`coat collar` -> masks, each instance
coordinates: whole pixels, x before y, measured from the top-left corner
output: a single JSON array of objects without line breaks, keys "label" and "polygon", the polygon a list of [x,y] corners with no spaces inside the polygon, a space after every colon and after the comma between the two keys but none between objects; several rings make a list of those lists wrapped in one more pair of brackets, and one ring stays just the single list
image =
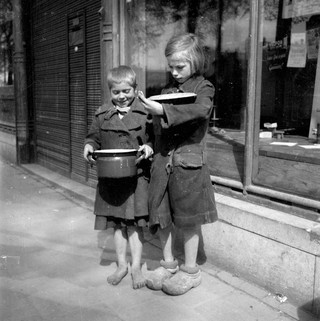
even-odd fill
[{"label": "coat collar", "polygon": [[200,82],[204,80],[204,77],[200,75],[196,76],[194,76],[190,78],[185,82],[182,84],[177,83],[179,82],[174,81],[169,84],[163,91],[163,93],[168,93],[173,91],[176,92],[195,92],[197,87],[199,83]]},{"label": "coat collar", "polygon": [[[95,115],[99,115],[100,114],[105,113],[105,119],[112,117],[115,114],[117,114],[117,110],[116,109],[113,105],[112,103],[108,104],[105,104],[100,107],[95,113]],[[145,109],[142,104],[141,104],[137,98],[136,97],[131,105],[131,108],[128,114],[132,112],[133,113],[138,113],[146,115],[147,113]]]},{"label": "coat collar", "polygon": [[131,108],[127,114],[121,119],[118,117],[118,113],[116,109],[112,104],[108,105],[106,104],[102,105],[97,111],[95,115],[104,114],[104,119],[103,128],[111,130],[120,130],[128,132],[129,130],[137,128],[141,126],[141,116],[146,116],[147,114],[143,106],[137,98],[132,102]]}]

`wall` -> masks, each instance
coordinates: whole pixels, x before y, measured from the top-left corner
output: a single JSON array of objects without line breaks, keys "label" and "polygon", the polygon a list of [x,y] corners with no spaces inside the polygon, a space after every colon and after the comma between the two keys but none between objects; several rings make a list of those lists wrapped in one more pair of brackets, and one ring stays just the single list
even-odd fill
[{"label": "wall", "polygon": [[296,306],[312,312],[320,317],[320,285],[320,224],[279,211],[252,204],[223,195],[216,194],[219,217],[219,222],[203,226],[204,251],[209,262],[244,279],[248,280],[267,289],[273,294],[280,293],[288,297],[288,300]]}]

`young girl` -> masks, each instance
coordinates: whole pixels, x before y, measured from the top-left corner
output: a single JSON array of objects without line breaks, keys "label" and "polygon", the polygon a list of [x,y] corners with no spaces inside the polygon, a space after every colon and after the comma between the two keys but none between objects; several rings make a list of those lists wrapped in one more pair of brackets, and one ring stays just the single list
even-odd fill
[{"label": "young girl", "polygon": [[114,239],[118,266],[116,271],[106,279],[111,285],[116,285],[128,274],[128,266],[126,256],[127,245],[129,242],[132,258],[131,272],[134,290],[145,286],[145,279],[141,271],[142,239],[142,227],[148,223],[148,207],[146,197],[148,187],[150,162],[146,159],[153,154],[151,143],[153,132],[150,121],[148,123],[146,111],[136,97],[136,76],[133,70],[127,66],[121,66],[110,70],[107,79],[111,97],[110,104],[103,105],[97,110],[89,132],[85,140],[84,157],[87,161],[93,162],[91,155],[95,149],[137,149],[143,153],[142,159],[138,165],[138,177],[118,178],[99,178],[97,187],[94,211],[95,217],[95,229],[103,230],[109,227],[114,228]]},{"label": "young girl", "polygon": [[[162,94],[173,93],[191,92],[197,95],[193,103],[180,101],[167,103],[160,103],[146,98],[141,91],[137,95],[143,103],[147,111],[154,116],[153,123],[155,135],[155,153],[151,171],[151,179],[149,189],[149,203],[150,219],[149,224],[151,231],[159,230],[159,235],[163,251],[163,258],[160,262],[161,266],[147,276],[147,287],[156,290],[162,289],[165,293],[172,295],[180,295],[199,285],[201,281],[200,270],[196,262],[201,228],[202,224],[213,222],[217,219],[217,215],[212,185],[206,161],[205,140],[213,104],[214,86],[202,76],[204,71],[205,59],[204,52],[197,36],[192,33],[172,37],[166,46],[165,53],[173,80],[163,89]],[[177,260],[173,257],[173,224],[181,230],[183,235],[185,262],[179,269]]]}]

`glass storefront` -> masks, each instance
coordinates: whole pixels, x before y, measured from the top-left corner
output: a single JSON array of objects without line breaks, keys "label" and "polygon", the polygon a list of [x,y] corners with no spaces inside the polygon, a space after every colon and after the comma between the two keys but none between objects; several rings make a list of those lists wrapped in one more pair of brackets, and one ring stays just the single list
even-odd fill
[{"label": "glass storefront", "polygon": [[260,130],[255,133],[259,136],[259,158],[254,179],[256,184],[312,198],[320,195],[319,183],[320,179],[320,149],[319,140],[320,112],[319,108],[320,80],[319,56],[320,22],[320,2],[316,0],[312,1],[284,0],[274,1],[264,0],[262,8],[262,40],[259,51],[261,55],[258,59],[260,65],[259,78],[261,85],[260,110],[257,109]]},{"label": "glass storefront", "polygon": [[11,85],[13,84],[13,26],[12,19],[13,21],[12,5],[11,0],[0,1],[0,87]]},{"label": "glass storefront", "polygon": [[[208,162],[212,181],[218,186],[225,186],[245,196],[249,193],[294,204],[303,204],[319,213],[320,209],[320,86],[319,42],[320,36],[320,0],[152,0],[117,0],[104,3],[110,10],[102,26],[103,42],[102,58],[105,66],[112,67],[118,64],[129,64],[136,70],[139,89],[144,91],[147,97],[159,94],[170,78],[164,51],[167,42],[172,35],[184,32],[196,32],[203,40],[207,58],[207,70],[205,75],[216,87],[214,106],[207,138]],[[10,75],[2,61],[9,61],[7,57],[2,59],[1,77]],[[0,113],[2,121],[14,123],[3,116],[11,106],[6,105],[6,110]]]},{"label": "glass storefront", "polygon": [[263,19],[263,54],[261,100],[261,129],[265,128],[266,123],[276,123],[278,131],[283,131],[286,136],[297,136],[315,139],[316,122],[313,115],[316,107],[314,97],[316,86],[316,74],[320,34],[320,1],[288,1],[265,1]]},{"label": "glass storefront", "polygon": [[164,55],[165,46],[169,38],[176,33],[189,32],[194,32],[202,36],[208,57],[208,67],[206,76],[213,82],[215,82],[214,66],[216,57],[216,51],[218,43],[218,1],[207,0],[207,1],[157,1],[133,0],[127,2],[126,6],[127,22],[127,35],[125,47],[127,54],[126,62],[135,67],[141,79],[140,86],[145,91],[147,96],[158,94],[167,82],[169,76],[166,59]]},{"label": "glass storefront", "polygon": [[[246,102],[250,11],[250,1],[188,0],[152,1],[138,0],[126,1],[125,20],[127,22],[124,47],[127,54],[124,61],[132,65],[137,71],[139,79],[139,87],[146,92],[147,96],[158,94],[168,81],[169,77],[164,51],[165,46],[168,40],[173,34],[185,32],[193,32],[201,36],[204,42],[207,56],[207,71],[205,75],[216,87],[215,105],[208,137],[209,155],[209,166],[213,175],[221,175],[241,181],[243,169],[243,157],[245,133],[245,116]],[[226,161],[226,157],[233,158],[232,162]],[[230,167],[224,166],[229,163]]]},{"label": "glass storefront", "polygon": [[13,39],[13,11],[11,0],[6,0],[4,1],[0,1],[0,131],[11,132],[15,125],[15,113],[14,90],[13,85],[14,81],[13,66],[13,54],[14,50]]},{"label": "glass storefront", "polygon": [[120,53],[123,62],[132,65],[137,71],[140,89],[144,90],[147,96],[158,94],[167,82],[169,77],[164,51],[166,43],[173,34],[184,32],[195,32],[203,38],[207,52],[208,66],[206,76],[216,87],[215,106],[208,135],[208,153],[210,172],[213,179],[221,179],[231,186],[235,184],[239,189],[256,186],[313,199],[320,195],[319,185],[320,177],[320,150],[316,143],[319,138],[319,116],[320,68],[318,64],[320,29],[320,4],[318,0],[261,0],[257,1],[223,0],[181,0],[177,1],[169,0],[156,1],[150,0],[127,0],[122,8],[124,18],[122,22],[124,39]]}]

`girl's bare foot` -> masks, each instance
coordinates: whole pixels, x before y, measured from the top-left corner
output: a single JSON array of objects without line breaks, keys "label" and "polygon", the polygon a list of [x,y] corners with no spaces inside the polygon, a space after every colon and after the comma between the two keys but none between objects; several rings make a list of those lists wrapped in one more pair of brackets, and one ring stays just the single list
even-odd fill
[{"label": "girl's bare foot", "polygon": [[128,271],[127,266],[119,266],[113,274],[107,277],[107,282],[112,285],[116,285],[120,283],[123,278],[127,275]]},{"label": "girl's bare foot", "polygon": [[145,286],[146,282],[146,280],[142,273],[141,269],[139,268],[132,268],[131,271],[132,281],[133,289],[139,289]]}]

